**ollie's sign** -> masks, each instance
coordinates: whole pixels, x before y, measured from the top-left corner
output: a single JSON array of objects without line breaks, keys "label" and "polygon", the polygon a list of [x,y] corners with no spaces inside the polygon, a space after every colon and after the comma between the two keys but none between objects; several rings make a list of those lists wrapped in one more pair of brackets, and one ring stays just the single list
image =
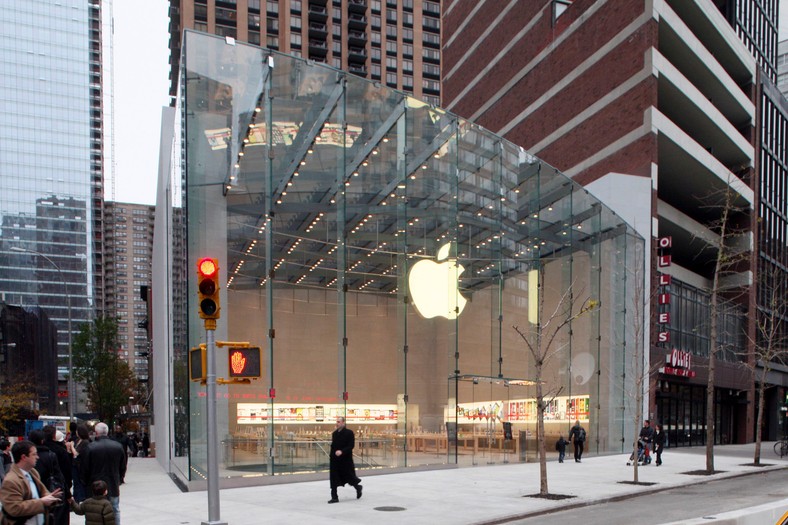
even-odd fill
[{"label": "ollie's sign", "polygon": [[658,370],[659,372],[664,374],[692,378],[696,376],[696,372],[691,369],[692,356],[689,352],[681,351],[677,349],[673,349],[666,357],[666,365]]},{"label": "ollie's sign", "polygon": [[[666,310],[669,308],[670,300],[670,294],[667,287],[671,284],[671,275],[664,273],[659,273],[659,277],[657,298],[660,309],[657,315],[657,343],[668,343],[670,340],[670,333],[667,328],[670,323],[670,312]],[[672,237],[663,237],[658,240],[659,253],[658,258],[658,265],[660,269],[669,267],[671,264],[671,256],[668,252],[672,246]]]}]

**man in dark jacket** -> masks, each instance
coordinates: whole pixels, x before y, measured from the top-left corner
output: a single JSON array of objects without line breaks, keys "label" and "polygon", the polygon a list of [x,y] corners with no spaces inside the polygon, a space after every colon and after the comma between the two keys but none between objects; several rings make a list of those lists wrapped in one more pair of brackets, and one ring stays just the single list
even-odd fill
[{"label": "man in dark jacket", "polygon": [[[65,479],[60,467],[57,455],[45,443],[45,433],[41,430],[32,430],[29,435],[29,440],[36,446],[38,457],[35,465],[35,469],[39,474],[41,480],[50,492],[56,489],[62,489],[66,499],[71,497],[70,492],[66,487]],[[58,505],[50,509],[50,517],[52,525],[69,525],[70,511],[65,505]]]},{"label": "man in dark jacket", "polygon": [[[63,489],[66,501],[72,498],[71,490],[72,484],[72,461],[73,457],[66,447],[64,442],[57,439],[58,437],[63,441],[65,436],[62,432],[57,431],[55,427],[51,425],[43,426],[44,442],[44,446],[54,453],[57,458],[58,465],[63,478]],[[52,511],[53,519],[53,525],[68,525],[70,522],[70,512],[66,505],[61,507],[57,507]]]},{"label": "man in dark jacket", "polygon": [[108,437],[109,427],[104,423],[98,423],[95,428],[96,440],[88,446],[80,465],[82,479],[85,486],[92,486],[93,481],[102,480],[108,485],[108,498],[112,504],[115,515],[115,525],[120,525],[119,494],[119,487],[124,481],[127,465],[127,455],[121,444]]},{"label": "man in dark jacket", "polygon": [[653,441],[654,430],[651,428],[649,420],[645,420],[644,425],[641,430],[639,434],[639,438],[642,443],[645,449],[644,460],[644,464],[647,464],[651,462],[650,453]]},{"label": "man in dark jacket", "polygon": [[355,488],[357,499],[362,497],[362,488],[361,481],[356,475],[352,454],[354,449],[355,439],[353,431],[345,427],[345,417],[338,417],[336,421],[336,429],[332,434],[332,439],[330,451],[330,476],[331,498],[327,503],[334,503],[338,502],[337,487],[349,484]]},{"label": "man in dark jacket", "polygon": [[571,429],[569,434],[570,440],[573,444],[574,448],[574,461],[580,463],[582,460],[582,456],[584,449],[584,444],[586,440],[586,431],[580,424],[578,419],[575,424]]}]

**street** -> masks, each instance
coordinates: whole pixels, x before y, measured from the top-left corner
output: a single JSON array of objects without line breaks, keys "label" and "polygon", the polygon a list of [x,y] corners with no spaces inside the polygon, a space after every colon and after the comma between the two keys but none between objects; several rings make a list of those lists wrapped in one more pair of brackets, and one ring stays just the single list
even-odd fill
[{"label": "street", "polygon": [[642,496],[607,503],[597,504],[525,519],[506,522],[521,525],[542,524],[546,522],[618,525],[657,525],[680,520],[704,517],[763,504],[773,501],[788,498],[788,470],[778,470],[758,474],[714,481],[661,491],[644,486]]}]

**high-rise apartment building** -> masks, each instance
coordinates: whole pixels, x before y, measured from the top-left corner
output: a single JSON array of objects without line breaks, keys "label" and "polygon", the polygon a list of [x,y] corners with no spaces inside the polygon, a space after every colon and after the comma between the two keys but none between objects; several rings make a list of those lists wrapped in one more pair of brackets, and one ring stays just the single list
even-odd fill
[{"label": "high-rise apartment building", "polygon": [[326,64],[413,94],[417,98],[435,105],[440,105],[441,31],[441,2],[437,0],[243,0],[232,1],[209,0],[170,0],[171,97],[176,95],[182,34],[183,29],[195,29],[266,47]]},{"label": "high-rise apartment building", "polygon": [[[646,281],[654,319],[649,325],[650,364],[656,368],[647,412],[667,428],[671,446],[701,445],[705,439],[705,410],[711,328],[710,293],[719,242],[720,196],[730,187],[735,205],[729,222],[741,235],[733,252],[746,253],[757,237],[759,150],[759,65],[768,68],[774,59],[754,56],[750,49],[771,49],[774,40],[761,32],[776,20],[775,2],[720,2],[673,0],[658,3],[639,0],[572,2],[561,0],[504,3],[499,10],[482,10],[474,0],[457,0],[444,10],[443,106],[502,135],[573,177],[623,216],[653,242],[646,255],[651,275]],[[752,377],[742,373],[741,361],[751,349],[747,336],[754,332],[756,258],[752,257],[725,276],[721,287],[727,300],[720,315],[715,376],[717,415],[715,442],[747,442],[754,436],[754,395]],[[728,20],[741,20],[749,23],[734,27]],[[733,10],[725,13],[716,4]]]},{"label": "high-rise apartment building", "polygon": [[154,215],[155,207],[146,205],[112,202],[106,201],[105,206],[105,249],[104,256],[106,284],[106,313],[118,319],[119,355],[126,360],[140,382],[147,383],[149,375],[149,355],[150,351],[148,331],[147,291],[151,283],[151,269]]},{"label": "high-rise apartment building", "polygon": [[102,308],[102,281],[103,135],[102,17],[109,2],[14,0],[5,3],[0,13],[0,59],[4,73],[0,79],[0,293],[8,304],[42,307],[58,329],[58,360],[59,396],[66,390],[70,334]]}]

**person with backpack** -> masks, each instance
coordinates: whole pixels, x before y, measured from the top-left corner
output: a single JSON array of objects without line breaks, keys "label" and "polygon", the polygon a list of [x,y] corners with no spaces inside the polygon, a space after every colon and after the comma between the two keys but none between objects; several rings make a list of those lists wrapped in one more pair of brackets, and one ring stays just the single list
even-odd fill
[{"label": "person with backpack", "polygon": [[584,443],[586,440],[586,431],[580,424],[578,419],[570,431],[569,437],[574,446],[574,454],[575,462],[580,463],[581,461],[584,448]]},{"label": "person with backpack", "polygon": [[556,450],[559,454],[559,463],[563,463],[564,458],[565,456],[566,446],[570,443],[564,439],[561,434],[555,445]]}]

